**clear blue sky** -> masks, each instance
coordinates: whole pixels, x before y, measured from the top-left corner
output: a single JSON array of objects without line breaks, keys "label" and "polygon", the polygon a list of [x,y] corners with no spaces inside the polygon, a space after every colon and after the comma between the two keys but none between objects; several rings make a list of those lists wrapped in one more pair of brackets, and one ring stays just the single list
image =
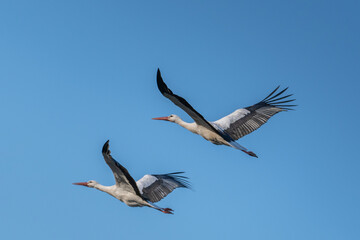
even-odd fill
[{"label": "clear blue sky", "polygon": [[[245,239],[249,240],[358,239],[360,232],[359,120],[360,30],[360,1],[264,1],[133,1],[129,4],[122,1],[8,1],[0,2],[0,107],[1,111],[0,156],[0,239]],[[210,121],[216,120],[238,108],[252,105],[264,97],[278,85],[287,86],[297,99],[297,110],[276,115],[266,125],[238,142],[259,155],[257,160],[239,151],[223,146],[216,146],[174,124],[150,119],[175,113],[190,122],[189,117],[158,92],[155,79],[158,66],[162,71],[164,79],[172,90],[185,98]],[[175,209],[175,215],[166,215],[148,208],[131,208],[104,193],[70,184],[79,181],[96,180],[105,185],[114,184],[113,175],[101,156],[101,147],[109,138],[113,156],[126,167],[136,180],[145,174],[184,171],[191,180],[194,190],[177,189],[157,205]]]}]

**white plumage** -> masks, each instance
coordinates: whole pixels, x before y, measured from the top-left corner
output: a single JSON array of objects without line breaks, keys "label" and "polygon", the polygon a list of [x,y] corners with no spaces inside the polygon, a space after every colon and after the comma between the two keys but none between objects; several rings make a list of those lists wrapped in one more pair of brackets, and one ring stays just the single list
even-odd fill
[{"label": "white plumage", "polygon": [[245,109],[237,109],[237,110],[230,114],[214,122],[215,124],[219,125],[222,129],[226,129],[230,128],[230,125],[237,121],[237,120],[242,118],[246,116],[246,115],[250,113],[251,112]]}]

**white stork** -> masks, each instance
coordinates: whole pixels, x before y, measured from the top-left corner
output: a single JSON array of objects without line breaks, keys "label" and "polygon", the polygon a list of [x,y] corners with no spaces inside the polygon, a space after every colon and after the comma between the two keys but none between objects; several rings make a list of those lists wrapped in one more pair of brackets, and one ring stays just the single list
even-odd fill
[{"label": "white stork", "polygon": [[125,167],[124,167],[119,163],[110,155],[109,144],[109,139],[104,145],[102,151],[103,156],[106,162],[113,172],[115,178],[116,184],[112,186],[104,186],[93,180],[86,182],[72,183],[75,185],[80,185],[97,189],[107,193],[131,207],[140,207],[147,206],[168,214],[173,214],[173,210],[169,208],[161,208],[153,204],[154,203],[159,201],[165,197],[175,189],[180,187],[189,188],[189,184],[186,177],[179,175],[184,172],[178,172],[159,175],[152,175],[148,174],[136,182],[131,176]]},{"label": "white stork", "polygon": [[277,93],[278,87],[265,98],[256,104],[246,108],[238,109],[232,113],[214,122],[209,122],[199,113],[183,98],[173,93],[164,82],[161,76],[160,70],[158,68],[157,75],[157,85],[162,95],[171,100],[176,105],[185,111],[195,122],[191,123],[184,122],[179,116],[173,114],[167,117],[152,118],[155,120],[164,120],[176,123],[192,132],[201,136],[207,140],[217,145],[226,145],[242,151],[253,157],[257,157],[257,155],[239,144],[235,141],[259,128],[261,126],[270,118],[277,113],[293,109],[289,108],[297,105],[283,105],[286,103],[294,101],[295,99],[280,101],[279,100],[285,99],[293,95],[279,96],[282,94],[288,89],[286,88]]}]

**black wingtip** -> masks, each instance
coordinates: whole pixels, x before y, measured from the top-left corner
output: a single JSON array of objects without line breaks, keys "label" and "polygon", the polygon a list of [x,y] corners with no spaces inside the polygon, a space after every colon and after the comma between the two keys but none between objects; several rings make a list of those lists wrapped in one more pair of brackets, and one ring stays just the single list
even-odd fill
[{"label": "black wingtip", "polygon": [[162,78],[161,73],[159,67],[157,70],[157,81],[163,81]]},{"label": "black wingtip", "polygon": [[[287,89],[288,91],[288,87],[287,87],[282,90],[278,92],[276,91],[278,90],[280,86],[279,86],[273,91],[263,100],[261,102],[272,106],[275,107],[279,108],[284,111],[291,110],[293,110],[287,107],[293,107],[297,105],[284,105],[284,103],[287,103],[295,101],[295,99],[287,99],[292,96],[294,95],[292,94],[290,94],[285,96],[281,96]],[[285,101],[280,101],[280,100],[284,100]]]},{"label": "black wingtip", "polygon": [[164,82],[161,75],[159,68],[158,67],[157,76],[157,85],[160,92],[164,95],[165,93],[169,94],[173,94],[171,90],[170,89],[169,90],[167,86]]},{"label": "black wingtip", "polygon": [[170,174],[184,174],[186,172],[182,171],[181,172],[177,172],[167,173]]},{"label": "black wingtip", "polygon": [[182,185],[181,187],[185,188],[192,189],[191,185],[188,179],[189,179],[188,177],[180,175],[178,174],[183,174],[186,172],[176,172],[168,174],[171,175],[172,178]]},{"label": "black wingtip", "polygon": [[103,154],[109,154],[109,140],[107,140],[103,146],[102,151]]},{"label": "black wingtip", "polygon": [[163,88],[164,83],[161,75],[160,69],[158,67],[157,74],[157,85],[161,93],[162,92],[164,91],[164,86]]},{"label": "black wingtip", "polygon": [[276,87],[269,95],[265,97],[262,101],[265,101],[275,93],[280,87],[280,85]]}]

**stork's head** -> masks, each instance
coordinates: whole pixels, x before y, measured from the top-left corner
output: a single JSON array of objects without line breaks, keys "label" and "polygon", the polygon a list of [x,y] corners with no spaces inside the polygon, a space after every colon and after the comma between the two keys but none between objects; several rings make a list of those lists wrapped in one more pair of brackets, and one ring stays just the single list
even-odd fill
[{"label": "stork's head", "polygon": [[151,118],[154,120],[164,120],[166,121],[175,122],[180,119],[180,117],[174,114],[169,115],[171,116],[165,117]]},{"label": "stork's head", "polygon": [[99,183],[95,182],[97,181],[91,180],[87,182],[83,182],[73,183],[75,185],[79,185],[88,187],[93,188]]}]

